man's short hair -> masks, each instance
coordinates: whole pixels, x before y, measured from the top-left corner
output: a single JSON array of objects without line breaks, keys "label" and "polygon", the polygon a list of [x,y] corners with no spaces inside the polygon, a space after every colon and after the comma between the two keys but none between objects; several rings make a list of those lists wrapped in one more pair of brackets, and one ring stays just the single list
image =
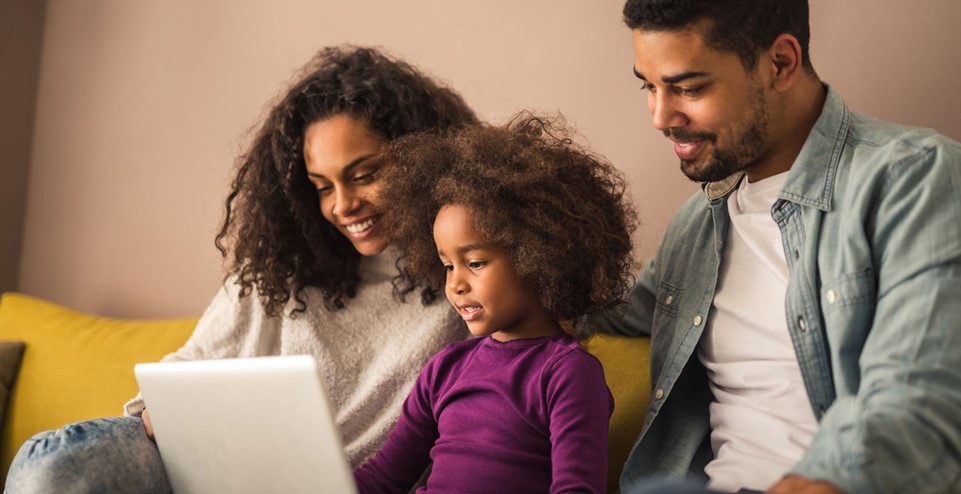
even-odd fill
[{"label": "man's short hair", "polygon": [[647,31],[677,31],[692,28],[696,24],[706,20],[707,32],[703,33],[705,41],[709,46],[717,50],[736,54],[746,69],[754,69],[760,53],[770,47],[774,40],[781,34],[790,34],[798,40],[802,51],[802,65],[809,70],[813,70],[809,55],[809,6],[807,0],[628,0],[623,8],[624,20],[629,28]]}]

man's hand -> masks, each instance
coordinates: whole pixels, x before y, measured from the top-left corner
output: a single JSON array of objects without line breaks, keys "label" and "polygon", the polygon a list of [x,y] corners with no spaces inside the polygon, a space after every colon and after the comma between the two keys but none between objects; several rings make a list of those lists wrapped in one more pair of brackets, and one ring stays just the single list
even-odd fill
[{"label": "man's hand", "polygon": [[155,440],[154,435],[151,423],[150,422],[148,412],[146,408],[144,408],[141,417],[143,421],[146,431],[148,438]]},{"label": "man's hand", "polygon": [[766,494],[843,494],[845,493],[829,482],[810,479],[796,475],[787,475],[767,490]]}]

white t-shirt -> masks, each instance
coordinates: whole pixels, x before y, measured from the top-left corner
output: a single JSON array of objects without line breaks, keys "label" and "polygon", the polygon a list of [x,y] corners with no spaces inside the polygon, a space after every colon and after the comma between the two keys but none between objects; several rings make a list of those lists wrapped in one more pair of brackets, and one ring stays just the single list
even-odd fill
[{"label": "white t-shirt", "polygon": [[705,468],[712,488],[733,491],[743,488],[765,490],[780,479],[800,458],[809,445],[818,426],[803,383],[797,358],[786,321],[785,305],[788,271],[780,230],[770,214],[787,177],[787,172],[752,183],[745,178],[728,199],[728,208],[731,220],[724,257],[721,264],[718,286],[698,350],[699,359],[707,370],[715,400],[710,406],[711,436],[714,458]]}]

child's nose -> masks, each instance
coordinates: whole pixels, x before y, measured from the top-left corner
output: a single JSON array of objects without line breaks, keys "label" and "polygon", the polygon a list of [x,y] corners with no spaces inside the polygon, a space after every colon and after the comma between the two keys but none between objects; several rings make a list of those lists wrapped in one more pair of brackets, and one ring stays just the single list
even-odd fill
[{"label": "child's nose", "polygon": [[456,270],[450,277],[448,284],[449,289],[452,293],[459,294],[463,294],[469,292],[469,285],[464,281],[462,277],[457,274]]}]

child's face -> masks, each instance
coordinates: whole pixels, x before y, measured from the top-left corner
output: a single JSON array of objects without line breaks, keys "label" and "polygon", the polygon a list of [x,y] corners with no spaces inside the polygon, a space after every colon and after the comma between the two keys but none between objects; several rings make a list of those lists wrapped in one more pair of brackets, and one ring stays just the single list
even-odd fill
[{"label": "child's face", "polygon": [[507,251],[497,245],[490,243],[474,228],[469,210],[459,205],[445,205],[435,219],[433,233],[439,256],[446,270],[445,292],[448,299],[466,322],[472,334],[480,336],[490,335],[495,339],[501,341],[550,335],[559,332],[557,324],[545,313],[535,291],[516,274]]}]

